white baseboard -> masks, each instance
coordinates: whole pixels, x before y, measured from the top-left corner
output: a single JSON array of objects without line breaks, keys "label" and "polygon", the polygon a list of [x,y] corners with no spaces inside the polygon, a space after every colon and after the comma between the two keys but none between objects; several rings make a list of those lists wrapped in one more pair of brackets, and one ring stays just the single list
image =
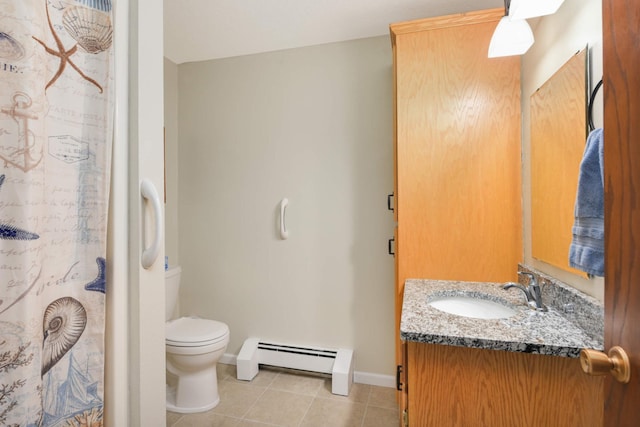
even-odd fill
[{"label": "white baseboard", "polygon": [[[384,375],[366,372],[354,371],[353,378],[353,382],[356,383],[370,385],[393,388],[396,388],[396,380],[395,376],[389,375]],[[218,362],[225,364],[236,365],[237,354],[224,353]]]},{"label": "white baseboard", "polygon": [[354,371],[354,383],[364,384],[392,388],[396,388],[396,380],[395,376],[391,375],[386,375],[371,373],[366,372]]}]

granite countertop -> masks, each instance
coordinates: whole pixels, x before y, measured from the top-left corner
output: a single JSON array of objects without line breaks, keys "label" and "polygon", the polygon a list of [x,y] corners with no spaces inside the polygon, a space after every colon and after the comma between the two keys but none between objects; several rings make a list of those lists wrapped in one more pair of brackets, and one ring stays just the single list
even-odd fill
[{"label": "granite countertop", "polygon": [[[407,341],[540,354],[570,357],[579,357],[581,348],[603,349],[603,340],[600,334],[592,334],[572,322],[556,308],[549,304],[549,312],[539,312],[531,308],[526,304],[523,292],[517,289],[503,290],[503,283],[466,282],[408,279],[405,284],[400,330],[402,340]],[[431,298],[471,291],[482,294],[484,298],[497,301],[516,310],[516,314],[508,318],[496,319],[482,319],[459,316],[441,311],[427,304]]]}]

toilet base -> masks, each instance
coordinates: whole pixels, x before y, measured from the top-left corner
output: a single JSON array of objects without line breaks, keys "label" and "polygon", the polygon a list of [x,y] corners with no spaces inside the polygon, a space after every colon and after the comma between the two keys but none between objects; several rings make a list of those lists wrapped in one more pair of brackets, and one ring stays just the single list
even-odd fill
[{"label": "toilet base", "polygon": [[219,396],[212,402],[203,406],[197,407],[181,407],[176,405],[176,388],[166,385],[166,409],[169,411],[179,413],[194,413],[205,412],[216,407],[220,401]]}]

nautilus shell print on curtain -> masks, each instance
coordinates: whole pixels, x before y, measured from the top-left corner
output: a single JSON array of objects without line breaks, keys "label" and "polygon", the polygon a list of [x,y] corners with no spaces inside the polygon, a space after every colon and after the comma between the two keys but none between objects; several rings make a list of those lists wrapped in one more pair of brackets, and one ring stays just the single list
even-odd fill
[{"label": "nautilus shell print on curtain", "polygon": [[43,321],[43,328],[44,338],[43,342],[42,363],[41,375],[44,376],[76,343],[84,331],[87,321],[87,316],[86,311],[82,304],[77,300],[71,297],[64,297],[56,300],[49,304],[44,312]]},{"label": "nautilus shell print on curtain", "polygon": [[110,15],[100,10],[79,5],[66,8],[63,14],[62,21],[64,28],[71,37],[77,41],[78,45],[88,53],[96,54],[105,51],[111,46],[113,30]]}]

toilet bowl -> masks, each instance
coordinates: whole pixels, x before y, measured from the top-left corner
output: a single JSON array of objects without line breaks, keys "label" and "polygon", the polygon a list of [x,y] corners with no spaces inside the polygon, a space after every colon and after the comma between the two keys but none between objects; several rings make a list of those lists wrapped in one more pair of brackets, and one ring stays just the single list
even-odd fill
[{"label": "toilet bowl", "polygon": [[192,316],[169,320],[173,312],[177,298],[181,270],[179,266],[166,271],[167,307],[166,313],[165,340],[167,371],[167,396],[166,405],[168,410],[181,413],[191,413],[207,411],[217,406],[220,400],[218,391],[216,365],[218,361],[225,351],[229,340],[229,327],[224,323]]}]

